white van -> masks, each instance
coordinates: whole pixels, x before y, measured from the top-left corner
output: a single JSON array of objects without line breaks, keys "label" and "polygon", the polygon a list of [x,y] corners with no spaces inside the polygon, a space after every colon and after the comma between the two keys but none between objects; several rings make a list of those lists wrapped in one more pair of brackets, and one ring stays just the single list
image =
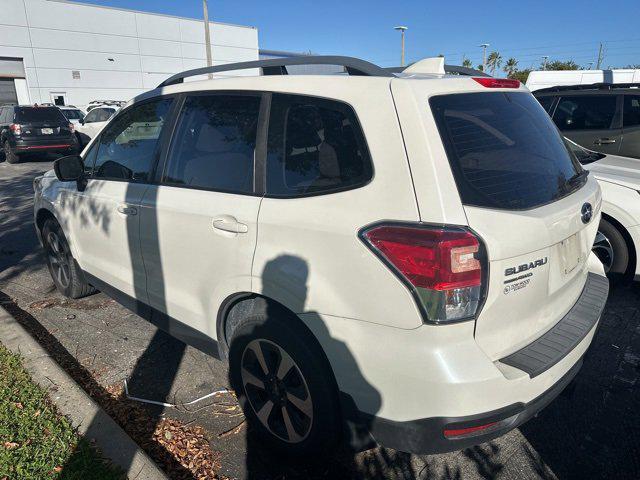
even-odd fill
[{"label": "white van", "polygon": [[557,86],[572,85],[579,85],[599,83],[613,83],[617,84],[626,83],[640,83],[640,69],[618,69],[614,70],[587,70],[539,71],[531,71],[527,79],[526,84],[530,91],[534,91],[539,89]]}]

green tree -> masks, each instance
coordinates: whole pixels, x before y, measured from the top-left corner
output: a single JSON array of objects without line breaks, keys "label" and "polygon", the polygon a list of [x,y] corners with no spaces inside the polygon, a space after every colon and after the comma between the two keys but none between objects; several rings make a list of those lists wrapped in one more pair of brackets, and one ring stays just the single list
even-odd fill
[{"label": "green tree", "polygon": [[484,71],[484,68],[482,64],[479,64],[476,68],[478,69],[476,70],[483,71]]},{"label": "green tree", "polygon": [[462,63],[462,66],[468,68],[472,68],[472,61],[470,59],[466,58],[465,58]]},{"label": "green tree", "polygon": [[494,73],[496,68],[499,68],[502,63],[503,58],[502,57],[499,52],[495,51],[492,51],[487,58],[487,67],[490,68],[492,76]]},{"label": "green tree", "polygon": [[527,80],[528,76],[531,71],[530,69],[524,69],[522,70],[517,70],[512,73],[509,77],[510,78],[518,80],[524,84]]},{"label": "green tree", "polygon": [[571,60],[566,61],[554,60],[546,64],[546,70],[580,70],[580,67],[575,61]]},{"label": "green tree", "polygon": [[511,57],[506,62],[503,68],[504,71],[510,79],[512,76],[517,70],[518,61],[515,58]]}]

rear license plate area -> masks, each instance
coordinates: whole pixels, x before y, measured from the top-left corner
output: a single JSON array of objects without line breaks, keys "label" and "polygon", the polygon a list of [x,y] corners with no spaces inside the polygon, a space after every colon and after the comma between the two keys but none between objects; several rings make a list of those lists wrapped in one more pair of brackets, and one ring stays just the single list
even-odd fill
[{"label": "rear license plate area", "polygon": [[566,275],[572,272],[579,264],[582,256],[580,239],[578,233],[576,233],[561,242],[560,247],[562,272]]},{"label": "rear license plate area", "polygon": [[42,128],[41,130],[41,134],[45,135],[49,135],[53,134],[53,129],[51,128]]}]

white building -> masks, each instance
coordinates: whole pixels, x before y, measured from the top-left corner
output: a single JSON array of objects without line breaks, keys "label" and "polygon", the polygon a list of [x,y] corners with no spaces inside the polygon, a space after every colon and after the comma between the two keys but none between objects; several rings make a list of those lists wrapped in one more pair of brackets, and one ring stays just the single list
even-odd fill
[{"label": "white building", "polygon": [[[0,0],[0,102],[73,104],[81,107],[94,99],[127,100],[139,93],[155,87],[170,75],[184,70],[206,66],[206,54],[203,22],[199,20],[84,4],[59,0]],[[210,26],[213,64],[258,60],[258,33],[256,28],[211,22]]]}]

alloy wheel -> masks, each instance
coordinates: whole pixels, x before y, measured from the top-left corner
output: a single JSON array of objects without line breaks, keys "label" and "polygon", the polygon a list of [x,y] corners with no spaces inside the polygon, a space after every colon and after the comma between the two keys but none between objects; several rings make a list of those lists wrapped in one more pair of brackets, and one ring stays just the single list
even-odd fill
[{"label": "alloy wheel", "polygon": [[68,257],[60,238],[56,232],[50,231],[47,236],[47,252],[52,271],[54,277],[64,289],[69,286],[70,278],[70,265]]},{"label": "alloy wheel", "polygon": [[300,443],[308,436],[313,424],[313,405],[307,383],[299,367],[287,352],[275,343],[265,339],[257,339],[252,341],[245,347],[241,362],[241,378],[247,400],[261,423],[272,435],[287,443]]},{"label": "alloy wheel", "polygon": [[594,244],[592,250],[598,258],[603,264],[605,273],[609,272],[613,264],[614,260],[614,251],[610,241],[601,231],[598,231],[595,238]]}]

